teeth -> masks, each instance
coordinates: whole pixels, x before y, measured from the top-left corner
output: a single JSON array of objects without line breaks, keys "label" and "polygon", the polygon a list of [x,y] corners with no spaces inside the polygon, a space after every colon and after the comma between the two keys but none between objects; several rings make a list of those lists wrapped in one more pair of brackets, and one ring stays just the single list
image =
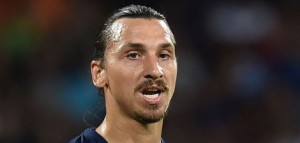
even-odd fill
[{"label": "teeth", "polygon": [[150,99],[154,99],[158,97],[159,96],[158,92],[157,94],[153,94],[149,95],[145,94],[143,95]]}]

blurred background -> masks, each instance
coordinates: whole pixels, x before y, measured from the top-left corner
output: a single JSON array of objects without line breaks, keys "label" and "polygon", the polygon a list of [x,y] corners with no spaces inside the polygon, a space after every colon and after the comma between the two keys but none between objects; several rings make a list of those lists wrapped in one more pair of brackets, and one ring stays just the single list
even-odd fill
[{"label": "blurred background", "polygon": [[179,65],[179,72],[177,86],[168,115],[164,121],[163,138],[169,143],[300,143],[300,137],[300,0],[205,0],[201,1],[191,0],[152,0],[147,2],[140,0],[24,0],[0,0],[0,143],[65,143],[82,132],[85,128],[98,125],[103,115],[103,101],[92,84],[89,70],[89,66],[93,51],[95,39],[106,18],[116,9],[132,3],[150,6],[163,13],[166,17],[177,39],[176,49]]}]

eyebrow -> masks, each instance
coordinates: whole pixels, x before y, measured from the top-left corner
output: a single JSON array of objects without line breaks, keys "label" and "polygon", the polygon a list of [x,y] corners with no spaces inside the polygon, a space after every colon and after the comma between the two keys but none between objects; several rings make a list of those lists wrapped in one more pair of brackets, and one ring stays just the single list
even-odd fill
[{"label": "eyebrow", "polygon": [[163,43],[158,46],[162,48],[162,49],[175,48],[173,44],[169,43]]},{"label": "eyebrow", "polygon": [[[127,46],[134,49],[141,49],[145,47],[146,46],[140,43],[128,43]],[[162,43],[161,45],[160,43],[158,47],[163,49],[174,48],[175,48],[173,44],[169,43]]]},{"label": "eyebrow", "polygon": [[144,45],[139,43],[128,43],[128,47],[136,49],[139,49],[144,47]]}]

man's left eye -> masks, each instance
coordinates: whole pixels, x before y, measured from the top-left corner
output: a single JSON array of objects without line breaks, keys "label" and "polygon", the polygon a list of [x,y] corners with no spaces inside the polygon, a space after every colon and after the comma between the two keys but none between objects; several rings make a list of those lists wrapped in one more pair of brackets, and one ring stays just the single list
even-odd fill
[{"label": "man's left eye", "polygon": [[160,53],[159,58],[166,59],[167,59],[171,56],[170,55],[166,54],[161,54]]}]

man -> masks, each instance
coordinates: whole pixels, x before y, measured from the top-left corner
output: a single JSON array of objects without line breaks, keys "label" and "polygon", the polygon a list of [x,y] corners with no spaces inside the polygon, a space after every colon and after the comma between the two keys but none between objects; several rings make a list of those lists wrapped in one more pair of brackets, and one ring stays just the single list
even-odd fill
[{"label": "man", "polygon": [[177,64],[175,52],[175,39],[163,15],[148,7],[136,5],[130,5],[119,10],[110,17],[106,23],[103,31],[98,37],[94,60],[91,63],[91,71],[93,84],[103,91],[105,100],[106,112],[105,118],[98,128],[94,129],[91,128],[86,130],[79,136],[73,139],[70,143],[157,143],[164,142],[161,137],[162,132],[163,120],[174,92],[177,74]]}]

